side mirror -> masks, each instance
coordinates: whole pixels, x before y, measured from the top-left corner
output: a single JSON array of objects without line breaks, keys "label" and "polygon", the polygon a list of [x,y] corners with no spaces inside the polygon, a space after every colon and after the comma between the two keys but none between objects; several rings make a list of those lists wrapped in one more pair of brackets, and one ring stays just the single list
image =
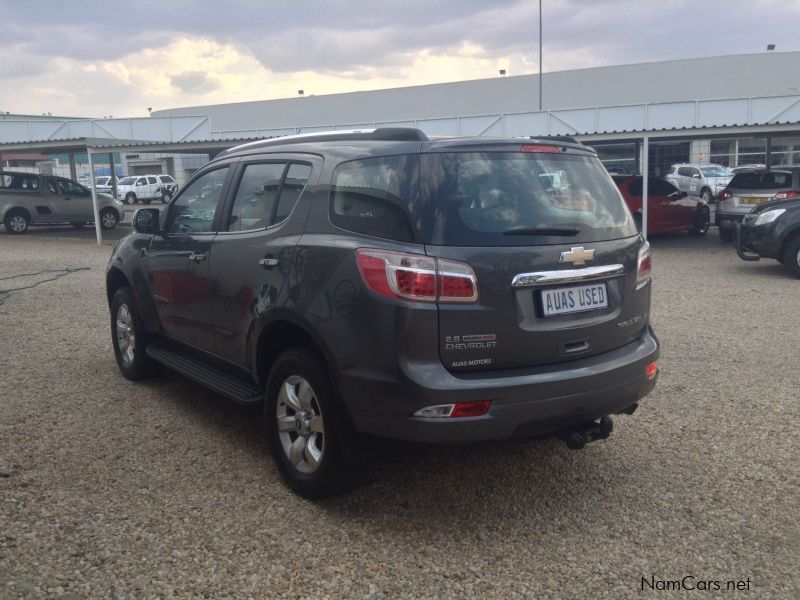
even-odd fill
[{"label": "side mirror", "polygon": [[154,234],[158,233],[159,225],[160,211],[155,208],[143,208],[136,211],[133,221],[133,228],[137,233],[148,234]]}]

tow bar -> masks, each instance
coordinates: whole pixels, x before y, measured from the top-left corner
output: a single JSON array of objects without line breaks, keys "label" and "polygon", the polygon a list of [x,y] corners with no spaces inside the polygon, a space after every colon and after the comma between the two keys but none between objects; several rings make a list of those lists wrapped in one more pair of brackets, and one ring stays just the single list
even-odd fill
[{"label": "tow bar", "polygon": [[566,442],[567,446],[572,449],[581,449],[588,443],[598,440],[608,438],[613,430],[613,419],[609,416],[603,416],[598,422],[592,421],[574,426],[559,433],[558,437]]}]

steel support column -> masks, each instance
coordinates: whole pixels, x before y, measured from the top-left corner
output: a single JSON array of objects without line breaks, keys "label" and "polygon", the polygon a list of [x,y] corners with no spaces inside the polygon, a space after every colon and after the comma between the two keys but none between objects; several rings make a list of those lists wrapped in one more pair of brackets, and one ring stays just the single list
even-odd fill
[{"label": "steel support column", "polygon": [[88,159],[89,163],[93,208],[95,228],[96,232],[97,244],[102,245],[102,231],[98,208],[95,176],[94,163],[94,153],[92,148],[87,148]]},{"label": "steel support column", "polygon": [[649,166],[649,137],[644,135],[642,146],[642,165],[643,163],[642,172],[643,179],[642,186],[642,234],[645,240],[647,239],[648,205]]}]

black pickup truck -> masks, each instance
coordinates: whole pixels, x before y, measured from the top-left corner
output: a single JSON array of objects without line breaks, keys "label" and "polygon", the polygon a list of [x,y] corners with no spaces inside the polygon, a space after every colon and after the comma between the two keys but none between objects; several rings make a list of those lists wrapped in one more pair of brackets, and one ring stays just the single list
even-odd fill
[{"label": "black pickup truck", "polygon": [[750,213],[745,216],[742,222],[736,224],[736,247],[739,257],[747,261],[756,261],[762,258],[771,258],[781,262],[789,273],[800,278],[800,195],[793,198],[769,201],[758,206]]}]

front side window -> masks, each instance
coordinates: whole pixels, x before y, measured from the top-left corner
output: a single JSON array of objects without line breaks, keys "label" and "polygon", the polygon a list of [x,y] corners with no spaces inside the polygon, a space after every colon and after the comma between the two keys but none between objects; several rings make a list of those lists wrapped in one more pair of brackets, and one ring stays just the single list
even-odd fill
[{"label": "front side window", "polygon": [[84,195],[88,195],[88,191],[77,183],[67,180],[57,180],[58,189],[60,194],[65,195],[75,195],[79,196]]},{"label": "front side window", "polygon": [[285,168],[285,163],[247,164],[239,184],[228,224],[228,231],[243,231],[264,228],[269,225]]},{"label": "front side window", "polygon": [[228,166],[205,173],[197,178],[187,187],[183,191],[170,206],[166,229],[170,233],[187,233],[208,232],[212,231],[215,213],[220,200],[228,170]]},{"label": "front side window", "polygon": [[691,177],[692,170],[688,167],[681,167],[678,169],[678,173],[680,176]]}]

